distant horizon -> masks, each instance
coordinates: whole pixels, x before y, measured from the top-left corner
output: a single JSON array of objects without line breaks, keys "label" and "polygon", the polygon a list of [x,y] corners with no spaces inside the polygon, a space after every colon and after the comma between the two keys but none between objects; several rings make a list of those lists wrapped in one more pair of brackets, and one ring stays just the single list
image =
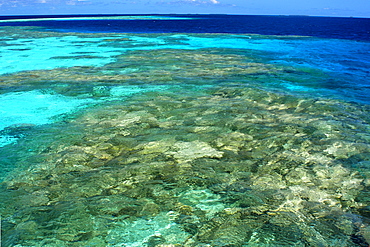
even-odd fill
[{"label": "distant horizon", "polygon": [[98,13],[63,13],[59,14],[7,14],[9,15],[0,14],[0,17],[6,17],[29,16],[83,16],[87,16],[85,17],[94,16],[142,16],[159,15],[163,16],[168,15],[223,15],[244,16],[284,16],[301,17],[299,16],[306,17],[321,17],[344,18],[362,18],[369,19],[370,17],[362,16],[333,16],[315,15],[311,15],[289,14],[248,14],[226,13]]}]

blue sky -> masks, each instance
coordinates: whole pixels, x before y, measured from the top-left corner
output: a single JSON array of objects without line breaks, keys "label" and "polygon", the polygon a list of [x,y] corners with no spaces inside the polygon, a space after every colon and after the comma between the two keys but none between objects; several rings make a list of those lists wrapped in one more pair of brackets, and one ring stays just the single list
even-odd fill
[{"label": "blue sky", "polygon": [[304,1],[296,0],[0,0],[0,15],[11,15],[60,14],[126,14],[171,13],[228,14],[248,14],[271,15],[304,15],[327,16],[341,16],[370,17],[370,0],[308,0]]}]

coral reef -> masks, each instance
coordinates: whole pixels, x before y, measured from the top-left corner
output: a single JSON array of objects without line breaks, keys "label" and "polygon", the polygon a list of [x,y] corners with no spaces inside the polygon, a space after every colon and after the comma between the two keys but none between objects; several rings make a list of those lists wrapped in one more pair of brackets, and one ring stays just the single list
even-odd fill
[{"label": "coral reef", "polygon": [[[287,76],[282,68],[258,62],[243,55],[240,50],[222,49],[176,50],[165,49],[150,51],[132,51],[118,57],[116,62],[97,68],[72,68],[23,72],[1,77],[2,86],[22,85],[26,88],[40,88],[51,82],[50,89],[65,96],[82,95],[102,100],[97,104],[65,117],[63,122],[32,127],[11,150],[30,150],[26,156],[20,151],[14,168],[3,181],[1,190],[2,240],[4,246],[209,246],[365,246],[369,239],[369,176],[368,167],[370,160],[370,107],[333,99],[315,99],[258,87],[255,83],[278,75]],[[154,91],[143,90],[139,93],[110,97],[110,90],[115,85],[167,85]],[[252,77],[258,77],[257,82],[249,82]]]}]

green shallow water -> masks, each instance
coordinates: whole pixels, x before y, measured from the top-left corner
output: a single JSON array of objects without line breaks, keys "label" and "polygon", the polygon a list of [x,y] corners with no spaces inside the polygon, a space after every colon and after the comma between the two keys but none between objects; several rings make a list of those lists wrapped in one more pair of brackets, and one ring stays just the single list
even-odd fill
[{"label": "green shallow water", "polygon": [[[370,239],[369,200],[370,130],[369,105],[319,97],[327,91],[310,82],[327,79],[330,75],[313,67],[272,64],[262,51],[226,47],[187,49],[173,46],[182,44],[183,36],[167,37],[163,47],[149,42],[165,38],[160,34],[140,34],[135,39],[152,47],[139,49],[134,43],[127,44],[127,50],[111,57],[109,61],[99,65],[48,68],[5,74],[1,76],[1,90],[3,98],[13,92],[21,96],[45,94],[53,107],[30,107],[22,113],[32,119],[46,111],[41,122],[25,121],[3,127],[1,134],[12,139],[12,144],[1,147],[2,180],[0,193],[2,224],[2,246],[243,246],[366,246]],[[102,34],[80,34],[79,39],[88,38],[103,40]],[[221,39],[224,35],[199,35],[193,38]],[[33,36],[63,35],[33,31]],[[122,40],[111,40],[109,47],[121,46]],[[57,104],[64,107],[58,113],[53,110]]]}]

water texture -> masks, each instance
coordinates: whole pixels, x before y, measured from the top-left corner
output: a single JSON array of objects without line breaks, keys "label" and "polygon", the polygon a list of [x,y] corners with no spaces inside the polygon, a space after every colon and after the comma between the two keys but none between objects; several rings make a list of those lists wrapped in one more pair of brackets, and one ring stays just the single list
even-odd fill
[{"label": "water texture", "polygon": [[158,247],[193,246],[368,246],[370,242],[370,172],[370,155],[369,42],[362,41],[295,36],[268,36],[247,34],[111,33],[54,32],[32,27],[12,27],[0,28],[0,158],[1,162],[0,211],[2,223],[1,246],[142,246]]}]

